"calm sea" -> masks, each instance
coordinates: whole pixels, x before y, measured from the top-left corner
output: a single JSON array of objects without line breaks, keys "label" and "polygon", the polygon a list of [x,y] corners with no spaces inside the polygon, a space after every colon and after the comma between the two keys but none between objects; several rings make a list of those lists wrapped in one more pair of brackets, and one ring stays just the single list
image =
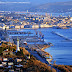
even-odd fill
[{"label": "calm sea", "polygon": [[51,33],[53,31],[57,32],[65,36],[65,37],[69,37],[67,38],[72,39],[72,28],[70,29],[55,29],[49,28],[45,28],[43,29],[38,29],[38,31],[41,31],[45,36],[45,40],[46,42],[50,42],[55,46],[53,46],[49,48],[45,49],[45,51],[50,53],[53,57],[53,59],[52,64],[54,60],[55,62],[56,60],[56,64],[61,64],[68,65],[72,65],[72,41],[67,41],[63,38]]}]

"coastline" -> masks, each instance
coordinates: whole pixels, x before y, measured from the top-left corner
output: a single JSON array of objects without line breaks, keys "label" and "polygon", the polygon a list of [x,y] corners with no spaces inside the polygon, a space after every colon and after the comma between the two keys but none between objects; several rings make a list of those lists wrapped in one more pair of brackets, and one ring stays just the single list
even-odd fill
[{"label": "coastline", "polygon": [[[51,53],[46,52],[45,49],[50,47],[50,45],[45,44],[47,45],[45,45],[38,44],[34,45],[28,45],[28,48],[24,48],[26,49],[36,58],[42,62],[48,64],[52,64],[50,63],[52,59],[52,56],[49,54]],[[50,61],[50,59],[51,59],[51,60]]]}]

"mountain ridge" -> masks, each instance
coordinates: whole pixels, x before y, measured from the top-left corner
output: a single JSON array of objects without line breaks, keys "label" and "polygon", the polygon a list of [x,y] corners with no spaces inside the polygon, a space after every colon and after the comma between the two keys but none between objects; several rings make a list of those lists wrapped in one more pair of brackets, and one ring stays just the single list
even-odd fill
[{"label": "mountain ridge", "polygon": [[[50,9],[50,12],[54,12],[52,11],[58,12],[72,12],[72,1],[68,1],[66,2],[60,2],[48,3],[36,6],[30,9],[33,10],[34,8],[34,11],[48,12],[49,12]],[[49,11],[47,11],[47,10],[48,10]],[[57,10],[58,10],[59,11],[57,11]]]}]

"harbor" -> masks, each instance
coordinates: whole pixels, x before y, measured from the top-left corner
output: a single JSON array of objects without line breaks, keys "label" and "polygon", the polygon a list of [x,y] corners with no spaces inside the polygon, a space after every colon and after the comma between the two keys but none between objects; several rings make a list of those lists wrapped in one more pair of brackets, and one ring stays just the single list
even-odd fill
[{"label": "harbor", "polygon": [[13,43],[17,45],[17,37],[19,40],[19,47],[23,47],[29,51],[32,55],[36,57],[36,58],[44,63],[51,64],[50,62],[52,61],[52,57],[47,51],[46,53],[44,49],[49,48],[51,44],[52,43],[46,43],[44,40],[44,34],[39,31],[39,32],[35,30],[34,29],[35,33],[33,31],[33,33],[30,31],[24,31],[20,30],[22,31],[14,30],[16,31],[12,30],[6,30],[5,33],[7,35],[4,36],[7,42],[9,42]]},{"label": "harbor", "polygon": [[[35,30],[29,29],[20,30],[25,32],[29,31],[32,33],[28,35],[30,36],[27,35],[29,34],[12,34],[8,36],[7,34],[7,36],[4,34],[5,31],[4,30],[0,30],[3,35],[1,37],[3,38],[0,39],[5,39],[5,38],[2,37],[5,37],[6,36],[6,41],[7,39],[7,41],[11,41],[13,43],[18,44],[16,43],[17,41],[17,36],[19,39],[19,44],[20,48],[21,46],[26,48],[27,49],[32,53],[36,53],[39,55],[41,54],[37,53],[37,48],[38,49],[43,50],[41,51],[45,50],[45,52],[50,53],[51,56],[52,54],[52,58],[50,59],[53,59],[51,63],[53,64],[53,63],[56,59],[56,63],[59,64],[63,64],[61,62],[63,62],[63,59],[62,58],[66,58],[64,59],[68,58],[72,58],[71,57],[70,53],[71,55],[71,50],[66,49],[69,48],[71,49],[72,44],[71,46],[72,41],[68,40],[67,41],[64,37],[63,39],[62,37],[57,35],[51,32],[53,31],[57,33],[61,34],[66,37],[70,39],[72,39],[71,35],[72,31],[71,33],[72,28],[70,29],[65,29],[67,30],[61,29],[55,29],[50,28],[44,29],[46,28],[42,29],[38,29],[37,31],[41,31],[44,35],[44,40],[43,42],[40,38],[39,40],[39,33],[37,37]],[[66,65],[67,64],[71,64],[71,59],[70,62],[68,60],[70,59],[67,59],[66,62],[67,63],[63,63]],[[45,47],[45,49],[42,45],[44,44],[48,44],[49,46],[50,47]],[[63,51],[62,51],[64,48],[65,53],[68,53],[68,55],[63,53]],[[23,43],[26,42],[27,42],[27,46]],[[56,55],[63,55],[61,56],[60,56],[61,58],[58,58],[60,57]],[[36,41],[37,42],[33,41],[34,40],[33,37],[34,37]],[[28,39],[30,40],[32,41],[28,41]],[[27,39],[25,37],[26,35]],[[41,47],[38,46],[39,44],[40,46]],[[60,50],[61,48],[62,48],[62,50]],[[32,38],[27,38],[30,37]],[[13,38],[15,39],[12,39]],[[68,57],[65,57],[66,56]]]},{"label": "harbor", "polygon": [[0,72],[72,72],[72,1],[70,0],[59,0],[61,1],[56,0],[48,1],[49,0],[44,1],[36,0],[22,0],[14,1],[10,0],[12,1],[6,0],[1,0],[0,3]]}]

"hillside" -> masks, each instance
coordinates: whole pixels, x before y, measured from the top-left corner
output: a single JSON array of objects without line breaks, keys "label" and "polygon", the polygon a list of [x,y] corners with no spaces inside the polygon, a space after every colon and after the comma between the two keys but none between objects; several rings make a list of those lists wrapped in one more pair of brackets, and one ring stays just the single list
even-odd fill
[{"label": "hillside", "polygon": [[69,2],[58,2],[52,3],[48,3],[41,5],[30,8],[30,11],[33,11],[38,12],[36,11],[43,12],[72,12],[72,1],[67,1]]},{"label": "hillside", "polygon": [[[13,46],[9,46],[7,42],[4,43],[2,43],[1,47],[0,45],[0,62],[2,59],[1,58],[6,58],[10,59],[9,61],[9,63],[11,59],[11,62],[13,62],[13,64],[11,68],[12,70],[13,68],[15,72],[56,72],[58,71],[59,72],[72,72],[72,64],[71,66],[65,65],[57,65],[54,63],[53,65],[49,65],[41,62],[41,61],[38,60],[32,55],[24,48],[20,47],[21,51],[16,53],[16,56],[15,53],[12,55],[9,53],[5,55],[3,55],[3,52],[9,52],[10,50],[11,53],[12,51],[15,52],[16,50],[16,46],[14,43]],[[3,66],[5,67],[1,68],[1,66],[0,67],[0,72],[9,72],[10,69],[8,68],[6,69],[4,64]],[[21,63],[22,67],[21,66],[20,69],[22,71],[17,70],[17,71],[16,70],[16,68],[18,69],[19,69],[19,66],[18,68],[16,66],[16,65],[20,65]],[[23,61],[17,62],[15,61],[16,59],[20,59]],[[30,59],[26,56],[29,55],[30,55]],[[9,51],[4,51],[6,50],[4,49],[8,49]],[[2,54],[1,55],[1,53],[2,53]],[[17,60],[17,61],[18,61],[19,60]],[[0,64],[1,65],[3,65],[1,64]],[[9,66],[6,66],[7,67]]]},{"label": "hillside", "polygon": [[9,4],[0,4],[0,10],[3,11],[26,11],[31,7],[33,7],[32,4],[24,4],[20,3],[22,4],[16,3],[9,3],[11,4],[7,3]]},{"label": "hillside", "polygon": [[22,3],[10,3],[6,4],[8,3],[2,4],[1,2],[0,6],[0,10],[3,11],[25,11],[29,10],[31,12],[72,12],[72,1],[67,1],[69,2],[53,2],[44,4],[43,5],[41,1],[41,4],[35,3],[36,2],[31,3],[33,2],[29,3],[24,3],[26,4]]}]

